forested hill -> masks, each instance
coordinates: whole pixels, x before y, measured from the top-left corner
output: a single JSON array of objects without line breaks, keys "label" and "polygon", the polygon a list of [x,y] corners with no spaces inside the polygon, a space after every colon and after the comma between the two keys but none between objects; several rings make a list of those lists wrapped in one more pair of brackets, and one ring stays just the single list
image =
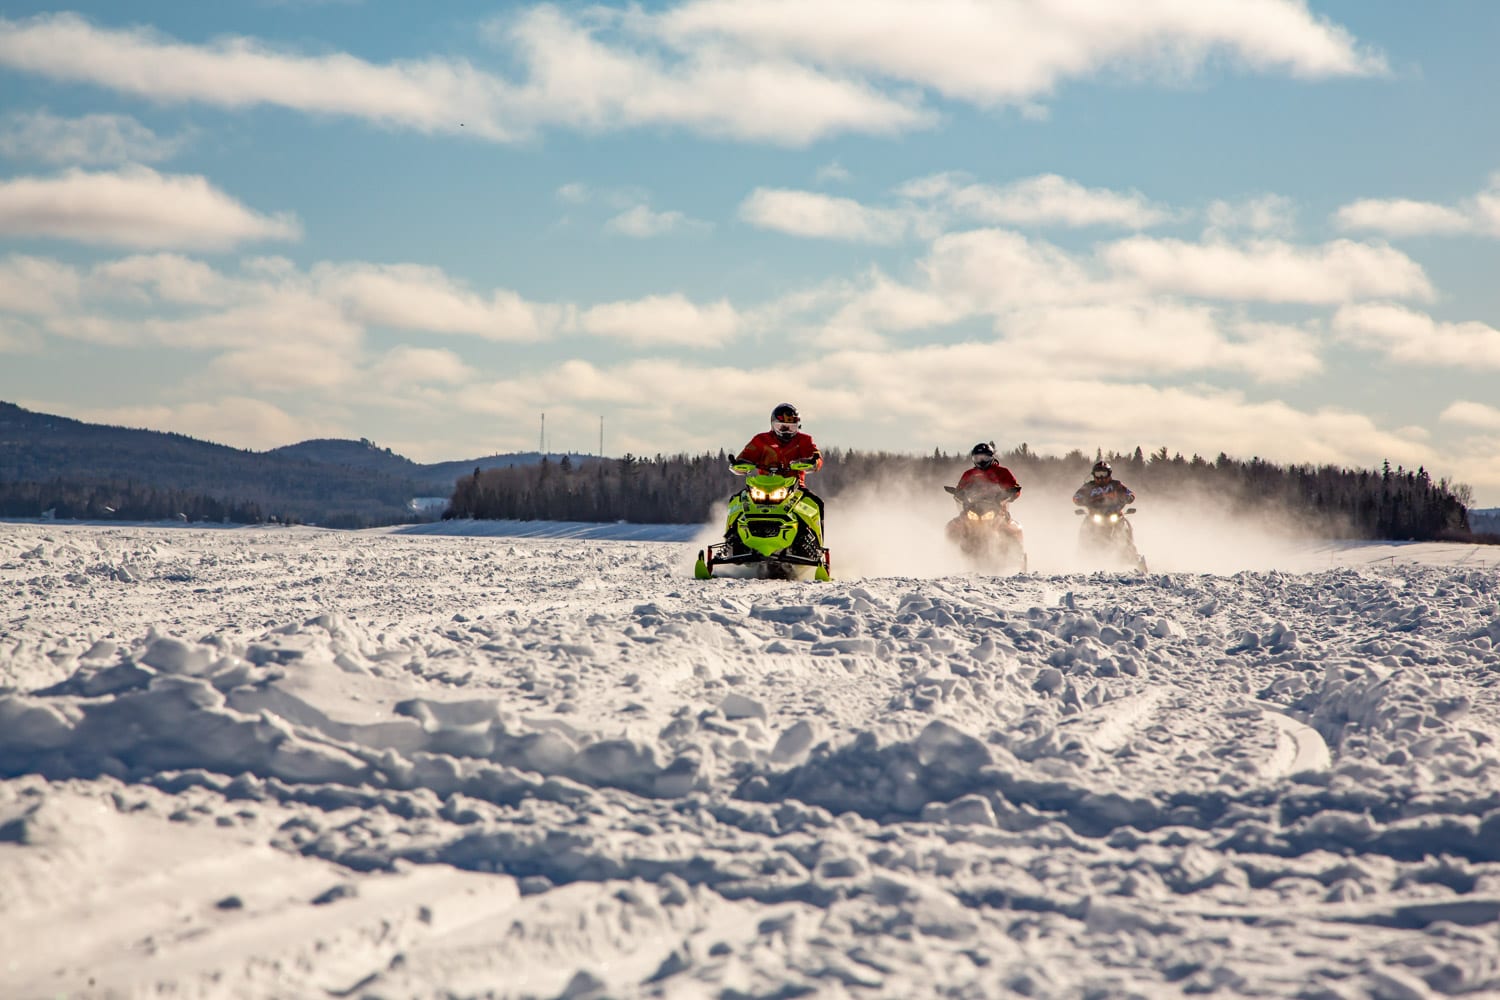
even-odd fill
[{"label": "forested hill", "polygon": [[423,466],[366,441],[319,440],[261,452],[238,449],[177,434],[90,423],[37,412],[0,401],[0,516],[34,517],[50,509],[63,518],[154,520],[183,515],[193,520],[294,521],[344,527],[398,523],[411,517],[408,502],[416,496],[449,496],[459,475],[472,475],[475,468],[537,461],[540,456],[503,455]]},{"label": "forested hill", "polygon": [[[1384,468],[1371,470],[1305,465],[1281,466],[1258,459],[1238,460],[1222,454],[1213,460],[1169,454],[1164,447],[1148,456],[1138,448],[1132,453],[1103,455],[1113,463],[1116,476],[1143,496],[1209,499],[1231,513],[1259,513],[1297,521],[1308,530],[1329,537],[1433,540],[1471,537],[1467,514],[1468,487],[1432,479],[1425,469]],[[713,509],[740,483],[727,471],[727,454],[645,458],[630,457],[580,463],[547,461],[533,466],[496,469],[460,479],[445,516],[534,520],[625,521],[648,523],[706,523]],[[967,458],[938,452],[924,457],[827,449],[825,466],[808,484],[833,505],[843,493],[884,483],[952,483],[967,465]],[[1064,504],[1086,477],[1095,458],[1076,451],[1062,457],[1042,456],[1022,445],[998,457],[1017,475],[1029,498],[1051,497]]]},{"label": "forested hill", "polygon": [[381,474],[415,481],[422,487],[424,495],[447,496],[453,491],[456,480],[462,476],[471,475],[476,468],[483,469],[538,463],[544,457],[538,452],[493,454],[479,458],[427,464],[418,463],[363,438],[358,440],[346,439],[313,439],[270,450],[264,454],[296,460],[364,469]]}]

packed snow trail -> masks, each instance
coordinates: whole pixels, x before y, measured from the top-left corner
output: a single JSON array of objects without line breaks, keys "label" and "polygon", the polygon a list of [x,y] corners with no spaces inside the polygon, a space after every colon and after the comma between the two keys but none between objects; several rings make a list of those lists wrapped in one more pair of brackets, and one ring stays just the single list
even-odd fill
[{"label": "packed snow trail", "polygon": [[1416,564],[1414,549],[1319,551],[1316,572],[867,577],[824,584],[690,579],[693,543],[344,533],[302,529],[189,530],[0,524],[0,879],[0,994],[621,997],[1099,995],[1461,996],[1500,990],[1500,572],[1446,549]]}]

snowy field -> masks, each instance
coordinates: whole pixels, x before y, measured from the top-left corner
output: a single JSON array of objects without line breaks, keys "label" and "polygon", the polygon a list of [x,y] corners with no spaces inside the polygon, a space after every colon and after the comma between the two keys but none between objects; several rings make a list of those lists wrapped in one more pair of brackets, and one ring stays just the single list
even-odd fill
[{"label": "snowy field", "polygon": [[1226,522],[1136,518],[1150,576],[1079,572],[1067,562],[1074,522],[1027,523],[1033,573],[1005,578],[966,572],[941,546],[940,518],[918,538],[884,529],[852,507],[829,527],[834,583],[690,578],[703,530],[461,523],[372,531],[0,523],[0,996],[676,998],[949,997],[1154,998],[1193,995],[1399,1000],[1500,994],[1500,547],[1288,544]]}]

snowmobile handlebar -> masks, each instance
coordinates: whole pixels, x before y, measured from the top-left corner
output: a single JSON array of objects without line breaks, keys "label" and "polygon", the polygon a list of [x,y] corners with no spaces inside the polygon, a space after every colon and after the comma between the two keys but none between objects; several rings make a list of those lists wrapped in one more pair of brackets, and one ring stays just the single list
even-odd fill
[{"label": "snowmobile handlebar", "polygon": [[735,475],[747,475],[758,472],[762,474],[787,475],[814,470],[816,466],[814,462],[800,461],[793,461],[784,466],[759,466],[754,463],[737,461],[731,463],[730,468]]}]

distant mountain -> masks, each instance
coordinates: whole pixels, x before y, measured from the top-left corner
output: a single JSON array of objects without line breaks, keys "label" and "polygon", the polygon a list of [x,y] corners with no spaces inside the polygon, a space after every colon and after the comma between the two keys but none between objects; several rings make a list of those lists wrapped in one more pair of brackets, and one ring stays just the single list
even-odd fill
[{"label": "distant mountain", "polygon": [[[274,449],[265,453],[300,460],[369,470],[380,474],[409,478],[426,485],[441,495],[451,495],[456,480],[477,470],[538,464],[543,456],[537,452],[495,454],[479,458],[427,464],[419,464],[363,438],[358,440],[344,439],[313,439]],[[574,455],[569,458],[576,463],[587,459]],[[562,456],[548,456],[556,460]]]},{"label": "distant mountain", "polygon": [[64,499],[68,509],[86,504],[90,511],[121,508],[111,497],[126,496],[136,505],[154,492],[168,495],[181,506],[196,496],[235,505],[236,511],[253,504],[265,517],[347,527],[396,523],[411,519],[410,500],[420,496],[450,496],[459,477],[484,469],[537,463],[541,455],[526,453],[421,465],[365,440],[312,440],[260,453],[238,449],[177,434],[90,423],[32,411],[0,401],[0,497],[11,516],[33,516]]}]

